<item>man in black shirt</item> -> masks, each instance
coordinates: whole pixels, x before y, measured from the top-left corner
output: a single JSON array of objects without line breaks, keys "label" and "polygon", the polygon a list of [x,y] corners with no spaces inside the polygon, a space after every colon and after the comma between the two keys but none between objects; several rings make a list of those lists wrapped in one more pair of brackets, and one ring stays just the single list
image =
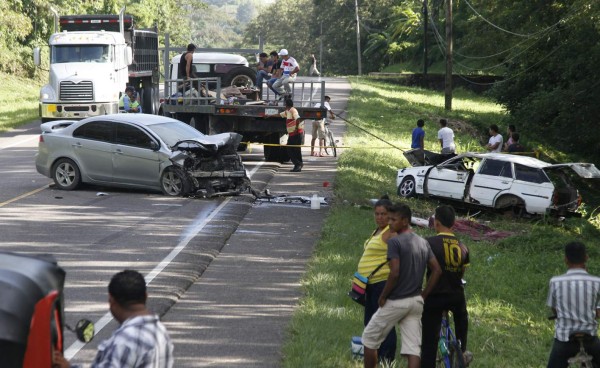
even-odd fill
[{"label": "man in black shirt", "polygon": [[[427,238],[431,249],[442,269],[442,275],[437,283],[425,300],[422,318],[422,345],[421,368],[435,368],[438,341],[443,311],[451,311],[454,317],[456,338],[461,341],[461,349],[465,353],[467,344],[468,316],[462,280],[465,269],[469,264],[469,252],[466,246],[455,237],[451,230],[455,220],[455,212],[451,206],[444,205],[437,208],[435,212],[434,226],[438,235]],[[470,352],[465,355],[465,361],[471,361]],[[430,277],[429,269],[426,278]]]},{"label": "man in black shirt", "polygon": [[178,67],[178,78],[183,79],[196,78],[195,72],[192,66],[193,60],[193,55],[196,48],[195,44],[189,44],[187,47],[187,51],[181,55],[180,61]]}]

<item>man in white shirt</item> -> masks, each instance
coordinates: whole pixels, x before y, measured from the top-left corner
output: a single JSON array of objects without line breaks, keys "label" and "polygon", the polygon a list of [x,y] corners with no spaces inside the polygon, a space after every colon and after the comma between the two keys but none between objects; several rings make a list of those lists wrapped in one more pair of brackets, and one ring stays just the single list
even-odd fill
[{"label": "man in white shirt", "polygon": [[281,67],[282,73],[280,78],[273,84],[273,88],[280,94],[284,94],[290,95],[291,91],[290,82],[294,81],[299,70],[299,65],[295,59],[289,55],[287,49],[281,49],[278,55],[282,58]]},{"label": "man in white shirt", "polygon": [[438,139],[440,143],[441,147],[441,154],[454,154],[456,150],[454,142],[454,135],[453,130],[447,127],[447,119],[440,119],[439,123],[440,123],[441,128],[438,132]]},{"label": "man in white shirt", "polygon": [[501,134],[499,134],[499,129],[497,125],[496,124],[492,124],[489,128],[489,129],[490,138],[488,144],[486,145],[486,149],[491,152],[501,152],[502,147],[503,143],[503,138]]}]

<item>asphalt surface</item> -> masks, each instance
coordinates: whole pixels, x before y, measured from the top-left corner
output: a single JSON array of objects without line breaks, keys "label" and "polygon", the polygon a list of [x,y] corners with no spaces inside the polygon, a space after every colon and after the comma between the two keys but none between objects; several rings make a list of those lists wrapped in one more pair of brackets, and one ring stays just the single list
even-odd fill
[{"label": "asphalt surface", "polygon": [[[175,343],[176,367],[279,367],[281,362],[281,349],[287,333],[287,326],[302,294],[299,282],[305,271],[306,265],[319,238],[329,207],[323,204],[319,209],[311,209],[310,203],[263,201],[255,202],[218,255],[198,280],[169,311],[163,319]],[[292,164],[281,165],[274,176],[266,186],[272,195],[302,196],[311,197],[315,194],[330,201],[333,196],[337,159],[333,157],[311,157],[309,148],[303,148],[304,167],[301,173],[291,173]],[[350,87],[346,80],[339,79],[335,81],[327,81],[327,94],[332,97],[332,109],[337,112],[345,110]],[[340,119],[332,121],[330,128],[336,137],[342,137],[345,127]],[[306,122],[306,128],[310,134],[312,122]],[[306,135],[306,145],[310,145],[310,135]]]},{"label": "asphalt surface", "polygon": [[[251,195],[207,200],[187,198],[167,198],[158,193],[89,186],[70,192],[56,190],[50,184],[51,180],[38,174],[33,164],[39,132],[39,121],[0,135],[0,250],[34,254],[51,253],[68,273],[65,288],[65,320],[72,325],[81,317],[88,318],[96,323],[98,333],[93,342],[85,346],[76,343],[73,334],[66,333],[65,354],[75,363],[90,363],[98,343],[109,336],[117,326],[108,312],[106,287],[112,274],[125,268],[134,268],[143,273],[149,282],[150,308],[161,315],[175,342],[176,367],[275,367],[280,366],[280,350],[291,316],[301,294],[299,283],[310,255],[319,237],[329,207],[323,205],[320,210],[311,210],[309,203],[274,202],[256,201]],[[331,197],[334,184],[336,159],[332,157],[310,158],[308,148],[303,149],[305,164],[302,173],[290,173],[291,165],[263,161],[262,148],[253,146],[243,157],[255,188],[262,192],[268,188],[271,194]],[[346,79],[327,79],[327,94],[332,97],[332,108],[337,112],[345,110],[350,87]],[[334,119],[331,130],[340,138],[345,127],[342,121]],[[310,134],[311,122],[307,120],[306,128]],[[308,133],[305,144],[311,144]]]}]

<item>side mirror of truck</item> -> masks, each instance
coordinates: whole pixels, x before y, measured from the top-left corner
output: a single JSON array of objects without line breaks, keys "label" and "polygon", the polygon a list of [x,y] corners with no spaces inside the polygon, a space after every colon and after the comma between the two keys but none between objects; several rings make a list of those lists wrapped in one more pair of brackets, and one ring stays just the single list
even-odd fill
[{"label": "side mirror of truck", "polygon": [[41,52],[39,47],[35,47],[33,50],[33,54],[34,64],[39,67],[41,64]]},{"label": "side mirror of truck", "polygon": [[129,46],[127,46],[126,49],[126,63],[128,66],[132,64],[133,62],[133,52],[131,47]]}]

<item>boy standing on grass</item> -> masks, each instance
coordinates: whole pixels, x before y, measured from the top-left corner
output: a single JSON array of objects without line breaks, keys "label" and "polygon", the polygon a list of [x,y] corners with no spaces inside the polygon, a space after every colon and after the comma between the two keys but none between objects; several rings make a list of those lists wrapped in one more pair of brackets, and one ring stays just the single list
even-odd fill
[{"label": "boy standing on grass", "polygon": [[570,339],[570,335],[576,332],[584,332],[590,334],[590,338],[584,341],[586,352],[593,357],[593,365],[595,366],[600,363],[600,341],[597,335],[598,323],[595,319],[600,318],[600,278],[589,274],[586,270],[587,255],[585,245],[580,242],[570,242],[565,247],[565,262],[568,268],[566,274],[552,277],[550,281],[547,303],[556,317],[554,340],[547,367],[552,368],[566,368],[568,364],[568,359],[576,355],[579,350],[579,345],[578,341]]},{"label": "boy standing on grass", "polygon": [[[469,252],[466,246],[456,238],[451,229],[455,221],[455,211],[451,206],[443,205],[436,208],[435,213],[434,225],[437,235],[427,239],[436,258],[442,269],[442,276],[425,301],[422,319],[422,345],[421,368],[434,368],[436,363],[436,357],[442,317],[444,311],[451,311],[454,318],[456,337],[461,343],[461,349],[464,354],[464,359],[467,364],[472,360],[472,354],[466,351],[468,326],[468,316],[462,279],[466,268],[469,264]],[[428,279],[432,271],[428,270]]]},{"label": "boy standing on grass", "polygon": [[[364,348],[364,368],[372,368],[377,366],[378,356],[377,350],[391,330],[398,322],[402,341],[401,354],[408,359],[408,368],[418,368],[420,364],[421,342],[421,316],[423,309],[423,301],[431,291],[437,282],[442,272],[440,267],[426,240],[412,232],[410,227],[411,211],[408,206],[401,204],[395,204],[388,209],[390,230],[398,234],[387,241],[390,273],[379,299],[379,308],[366,326],[362,336]],[[427,265],[432,271],[424,291],[422,289],[422,282]]]}]

